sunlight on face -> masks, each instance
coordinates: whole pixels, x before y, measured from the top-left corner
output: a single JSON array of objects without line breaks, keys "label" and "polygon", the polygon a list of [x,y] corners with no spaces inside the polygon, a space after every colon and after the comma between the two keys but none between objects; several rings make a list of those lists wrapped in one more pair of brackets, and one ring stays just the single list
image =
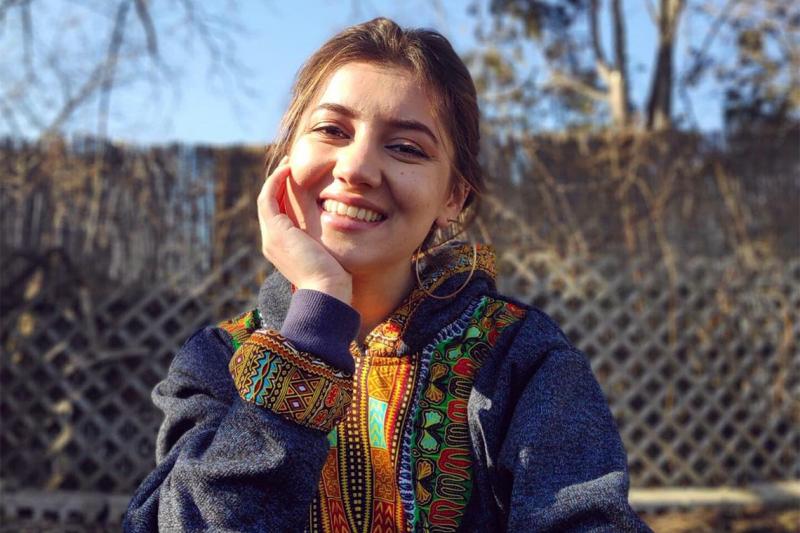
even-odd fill
[{"label": "sunlight on face", "polygon": [[405,69],[362,63],[349,63],[336,70],[304,116],[290,153],[291,181],[290,203],[297,223],[330,251],[350,273],[372,273],[389,268],[407,268],[413,252],[422,242],[434,224],[446,226],[448,219],[457,217],[464,199],[452,193],[449,175],[453,151],[423,86]]}]

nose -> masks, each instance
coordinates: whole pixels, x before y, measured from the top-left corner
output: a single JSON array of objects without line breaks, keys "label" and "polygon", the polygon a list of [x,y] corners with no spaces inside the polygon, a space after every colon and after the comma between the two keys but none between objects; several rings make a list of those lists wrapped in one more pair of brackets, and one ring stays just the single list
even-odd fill
[{"label": "nose", "polygon": [[380,143],[370,140],[367,135],[357,136],[349,143],[338,150],[333,174],[335,179],[345,182],[352,187],[362,186],[373,187],[379,186],[381,182],[381,170],[378,151]]}]

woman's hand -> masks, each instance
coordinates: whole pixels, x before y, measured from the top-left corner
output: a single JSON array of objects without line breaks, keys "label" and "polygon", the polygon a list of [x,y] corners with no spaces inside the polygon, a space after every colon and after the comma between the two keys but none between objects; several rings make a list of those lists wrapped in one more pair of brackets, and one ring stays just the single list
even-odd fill
[{"label": "woman's hand", "polygon": [[287,183],[291,170],[286,156],[266,180],[258,197],[258,213],[262,239],[262,250],[264,257],[287,278],[297,289],[311,289],[323,292],[350,305],[352,298],[352,277],[322,245],[295,225],[284,210]]}]

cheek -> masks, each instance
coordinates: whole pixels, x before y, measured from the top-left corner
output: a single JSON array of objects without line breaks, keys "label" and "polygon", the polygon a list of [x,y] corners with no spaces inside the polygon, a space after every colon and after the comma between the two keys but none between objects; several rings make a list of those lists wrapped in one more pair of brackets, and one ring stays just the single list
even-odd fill
[{"label": "cheek", "polygon": [[292,170],[292,176],[295,183],[300,187],[305,189],[309,189],[315,186],[320,177],[324,175],[325,157],[325,153],[316,145],[303,139],[299,139],[293,146],[290,153],[290,163]]},{"label": "cheek", "polygon": [[437,176],[432,176],[427,173],[416,173],[412,171],[404,171],[398,174],[399,179],[394,183],[393,192],[397,202],[402,208],[410,211],[425,212],[429,212],[436,211],[444,194],[441,184],[435,182]]},{"label": "cheek", "polygon": [[314,145],[301,139],[294,144],[290,152],[291,181],[287,190],[288,208],[288,213],[290,217],[297,226],[313,235],[319,233],[316,198],[322,187],[321,178],[325,176],[323,159]]}]

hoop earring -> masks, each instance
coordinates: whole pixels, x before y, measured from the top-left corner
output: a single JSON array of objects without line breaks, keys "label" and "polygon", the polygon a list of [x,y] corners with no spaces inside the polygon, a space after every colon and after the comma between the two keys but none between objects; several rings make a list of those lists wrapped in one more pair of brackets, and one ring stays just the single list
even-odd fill
[{"label": "hoop earring", "polygon": [[416,278],[420,289],[427,295],[432,298],[439,300],[446,300],[460,293],[469,283],[475,271],[477,263],[477,245],[473,243],[473,258],[470,272],[466,280],[460,287],[450,294],[443,296],[439,296],[434,294],[425,288],[420,277],[419,268],[419,259],[421,244],[414,255],[418,258],[414,261]]}]

